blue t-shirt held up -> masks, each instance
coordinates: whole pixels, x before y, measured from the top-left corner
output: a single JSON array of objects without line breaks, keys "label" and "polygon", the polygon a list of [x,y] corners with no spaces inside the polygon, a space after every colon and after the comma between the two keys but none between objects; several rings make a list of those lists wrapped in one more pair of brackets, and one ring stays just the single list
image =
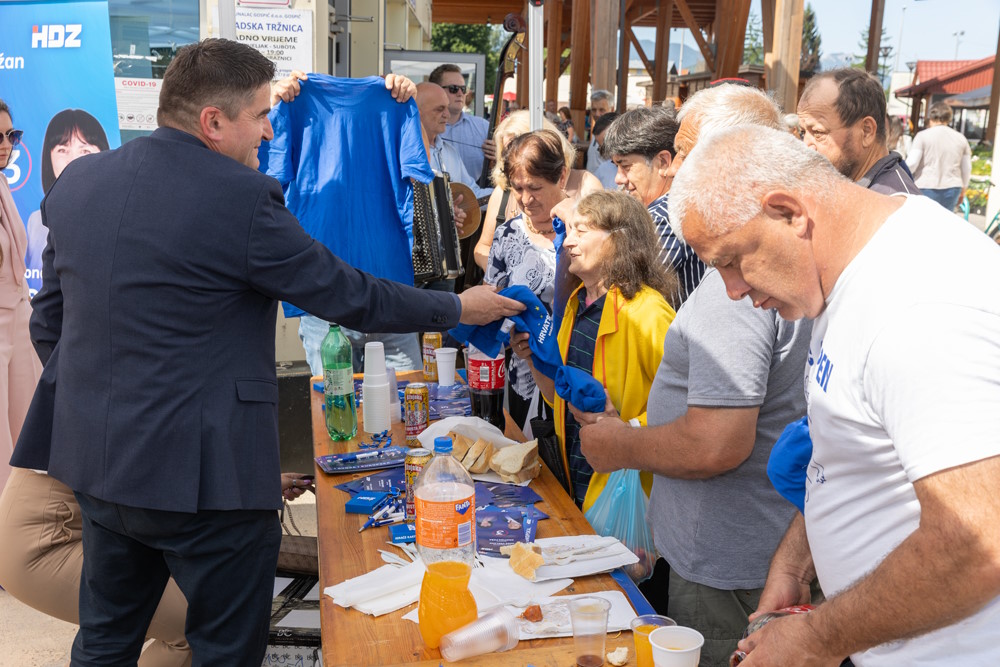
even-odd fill
[{"label": "blue t-shirt held up", "polygon": [[[402,105],[392,98],[382,78],[347,79],[312,73],[301,84],[301,92],[292,103],[280,102],[269,114],[275,135],[271,142],[262,142],[259,151],[260,169],[282,183],[287,207],[298,219],[304,230],[349,264],[375,276],[413,285],[412,238],[413,200],[411,178],[427,183],[433,178],[421,136],[418,109],[412,100]],[[285,317],[298,317],[305,312],[291,304],[284,303]]]}]

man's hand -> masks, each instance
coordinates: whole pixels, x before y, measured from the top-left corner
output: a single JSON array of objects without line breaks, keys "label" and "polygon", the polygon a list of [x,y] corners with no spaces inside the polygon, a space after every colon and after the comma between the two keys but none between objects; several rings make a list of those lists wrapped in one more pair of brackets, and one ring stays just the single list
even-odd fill
[{"label": "man's hand", "polygon": [[491,139],[485,139],[482,144],[481,147],[485,158],[491,161],[496,161],[496,150],[494,141]]},{"label": "man's hand", "polygon": [[[598,419],[594,423],[583,426],[580,432],[581,444],[581,452],[595,472],[609,472],[623,468],[620,444],[626,442],[629,434],[630,427],[618,417],[617,411],[613,415],[607,412],[597,415]],[[579,412],[571,408],[575,416]]]},{"label": "man's hand", "polygon": [[460,320],[462,324],[484,325],[503,318],[512,316],[522,312],[525,308],[524,304],[512,299],[498,295],[494,287],[486,285],[479,285],[466,290],[458,295],[462,305]]},{"label": "man's hand", "polygon": [[811,603],[811,589],[809,583],[803,583],[800,577],[790,573],[776,572],[772,570],[767,579],[756,611],[748,617],[751,621],[762,614],[793,606]]},{"label": "man's hand", "polygon": [[299,81],[307,81],[308,77],[304,72],[297,70],[293,70],[288,77],[279,81],[273,86],[271,94],[271,107],[277,105],[279,101],[283,101],[290,104],[301,91],[301,86]]},{"label": "man's hand", "polygon": [[411,80],[404,76],[391,73],[385,77],[385,86],[390,92],[392,97],[399,103],[404,103],[408,101],[416,95],[416,86]]},{"label": "man's hand", "polygon": [[825,644],[812,629],[810,616],[816,612],[796,614],[772,620],[766,625],[739,642],[738,648],[747,653],[747,659],[741,663],[741,667],[784,667],[790,665],[798,667],[838,667],[845,656],[832,656],[823,652]]},{"label": "man's hand", "polygon": [[456,228],[460,236],[464,229],[464,222],[467,216],[466,212],[460,207],[461,202],[464,201],[464,195],[461,194],[453,199],[453,216]]}]

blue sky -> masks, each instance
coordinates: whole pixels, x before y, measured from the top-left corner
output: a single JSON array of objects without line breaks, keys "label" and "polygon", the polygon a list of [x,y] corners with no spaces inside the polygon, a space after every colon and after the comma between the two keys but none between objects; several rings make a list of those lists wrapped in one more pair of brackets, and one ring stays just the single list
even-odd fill
[{"label": "blue sky", "polygon": [[[899,51],[898,70],[907,72],[905,62],[919,60],[950,60],[955,58],[956,40],[954,33],[964,31],[958,44],[958,59],[977,59],[996,54],[1000,28],[1000,0],[886,0],[883,25],[894,49],[893,64],[895,64],[895,51]],[[857,53],[861,31],[868,26],[872,0],[807,0],[813,6],[822,40],[822,49],[824,56],[836,53]],[[751,11],[760,16],[760,0],[753,0]],[[637,33],[640,38],[653,39],[654,29],[648,29],[648,35]],[[680,40],[679,31],[675,31],[670,40]],[[902,25],[902,49],[899,48],[901,21]],[[688,35],[684,42],[694,44]]]}]

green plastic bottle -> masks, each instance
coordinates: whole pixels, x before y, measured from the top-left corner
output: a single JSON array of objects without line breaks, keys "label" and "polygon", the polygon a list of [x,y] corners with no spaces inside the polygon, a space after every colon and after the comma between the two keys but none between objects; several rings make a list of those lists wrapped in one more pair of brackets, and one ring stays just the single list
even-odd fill
[{"label": "green plastic bottle", "polygon": [[352,350],[351,343],[336,324],[331,324],[328,332],[321,345],[321,355],[324,372],[325,417],[328,433],[333,440],[348,440],[354,437],[357,431],[357,417],[353,377]]}]

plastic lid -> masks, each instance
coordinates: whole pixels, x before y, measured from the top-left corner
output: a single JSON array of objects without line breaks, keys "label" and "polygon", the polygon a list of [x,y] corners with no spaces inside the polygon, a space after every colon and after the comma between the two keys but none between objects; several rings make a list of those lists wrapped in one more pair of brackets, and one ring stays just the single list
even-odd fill
[{"label": "plastic lid", "polygon": [[444,454],[451,454],[453,447],[453,443],[451,437],[437,437],[434,441],[434,449],[435,453]]}]

